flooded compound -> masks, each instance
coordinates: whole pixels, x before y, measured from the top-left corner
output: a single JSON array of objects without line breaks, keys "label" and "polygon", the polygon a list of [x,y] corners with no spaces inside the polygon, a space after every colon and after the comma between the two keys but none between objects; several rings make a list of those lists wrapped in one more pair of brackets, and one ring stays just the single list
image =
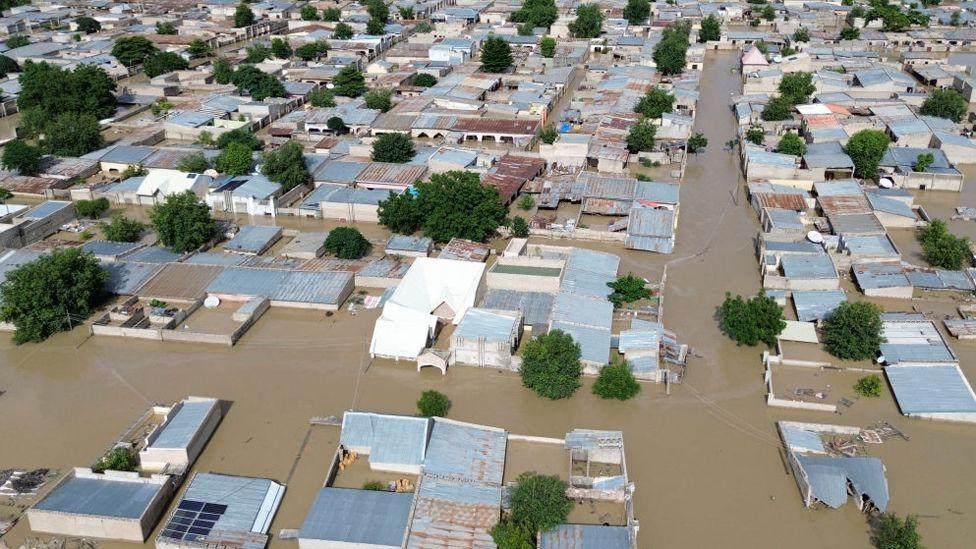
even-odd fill
[{"label": "flooded compound", "polygon": [[[40,345],[14,346],[6,336],[0,339],[0,468],[65,470],[92,462],[152,403],[172,403],[192,394],[227,400],[225,417],[194,466],[194,470],[269,478],[288,486],[271,527],[271,547],[295,547],[295,541],[278,539],[279,530],[299,527],[325,477],[340,435],[336,427],[310,425],[309,418],[336,415],[350,409],[412,414],[420,391],[435,388],[451,398],[450,418],[504,428],[513,433],[558,438],[575,428],[622,430],[627,442],[627,470],[637,488],[634,498],[639,547],[788,547],[793,549],[870,546],[869,524],[853,504],[829,511],[804,508],[794,480],[789,474],[775,424],[782,420],[868,426],[886,420],[909,436],[870,448],[886,464],[891,512],[919,515],[925,544],[930,547],[965,547],[976,533],[976,485],[968,481],[976,440],[973,427],[903,418],[891,397],[861,399],[838,415],[767,408],[760,348],[739,347],[720,333],[714,315],[726,292],[753,295],[761,285],[755,254],[756,216],[746,199],[736,155],[722,147],[736,132],[728,99],[739,92],[738,53],[707,53],[695,130],[705,134],[712,146],[689,158],[681,192],[681,214],[675,252],[667,256],[620,250],[619,245],[574,242],[578,246],[612,251],[621,256],[621,269],[657,281],[665,274],[664,315],[666,326],[694,348],[683,382],[666,393],[663,385],[644,384],[641,394],[630,402],[603,401],[590,393],[591,378],[569,399],[549,402],[523,387],[516,373],[457,366],[444,375],[430,367],[418,373],[413,363],[368,358],[369,337],[380,309],[336,312],[272,308],[232,347],[88,337],[86,329],[59,334]],[[947,217],[958,204],[976,206],[976,185],[970,172],[965,192],[916,196],[932,216]],[[976,343],[951,341],[965,374],[976,377]],[[3,539],[14,548],[32,535],[23,519]],[[531,469],[535,458],[514,444],[506,460]],[[913,302],[923,312],[950,313],[951,303]],[[952,231],[976,237],[976,222],[952,221]],[[324,230],[326,222],[298,218],[290,221],[308,230]],[[15,508],[0,493],[0,521]],[[599,509],[575,509],[576,516],[602,516]],[[134,544],[98,541],[98,548],[130,547]],[[349,478],[358,483],[364,472],[351,468]],[[543,472],[557,472],[565,467],[545,465]],[[889,311],[907,307],[903,302],[889,304]],[[372,225],[369,239],[384,234]],[[145,545],[152,546],[163,520]],[[854,396],[848,386],[831,389]]]}]

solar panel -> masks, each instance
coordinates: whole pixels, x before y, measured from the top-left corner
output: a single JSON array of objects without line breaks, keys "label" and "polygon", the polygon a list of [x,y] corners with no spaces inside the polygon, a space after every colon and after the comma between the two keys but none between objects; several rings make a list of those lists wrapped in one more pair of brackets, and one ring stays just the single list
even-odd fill
[{"label": "solar panel", "polygon": [[193,541],[198,541],[206,538],[214,527],[216,523],[227,510],[227,505],[188,500],[183,500],[179,504],[177,509],[163,531],[162,535],[169,538]]},{"label": "solar panel", "polygon": [[203,512],[210,513],[215,513],[221,515],[226,511],[228,505],[210,503],[206,503],[203,507]]},{"label": "solar panel", "polygon": [[178,509],[183,509],[191,511],[199,511],[204,508],[205,504],[204,502],[195,501],[191,500],[183,500],[178,504]]}]

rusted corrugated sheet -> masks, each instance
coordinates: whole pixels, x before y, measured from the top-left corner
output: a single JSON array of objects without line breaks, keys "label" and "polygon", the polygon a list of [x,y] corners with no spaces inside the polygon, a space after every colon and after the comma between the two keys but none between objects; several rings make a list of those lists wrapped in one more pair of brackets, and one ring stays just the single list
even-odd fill
[{"label": "rusted corrugated sheet", "polygon": [[785,209],[797,211],[804,211],[808,208],[806,202],[802,195],[787,193],[777,193],[753,192],[752,196],[760,208],[772,208]]},{"label": "rusted corrugated sheet", "polygon": [[372,162],[356,178],[356,183],[365,186],[397,186],[406,187],[423,178],[426,172],[426,166],[407,165],[390,163]]},{"label": "rusted corrugated sheet", "polygon": [[833,214],[871,213],[872,209],[865,196],[862,194],[858,195],[822,196],[818,197],[818,202],[825,215],[829,216]]},{"label": "rusted corrugated sheet", "polygon": [[457,121],[452,129],[459,132],[470,133],[496,134],[507,135],[520,135],[529,136],[534,135],[538,131],[539,125],[539,121],[483,118],[462,118]]},{"label": "rusted corrugated sheet", "polygon": [[484,175],[482,182],[483,185],[490,186],[497,188],[503,203],[508,205],[522,188],[526,181],[523,177],[509,176],[496,173]]}]

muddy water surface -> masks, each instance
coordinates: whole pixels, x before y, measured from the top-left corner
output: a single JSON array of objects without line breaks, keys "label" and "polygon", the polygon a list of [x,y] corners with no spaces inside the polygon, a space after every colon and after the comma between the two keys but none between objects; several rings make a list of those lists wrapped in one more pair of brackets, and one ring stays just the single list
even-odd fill
[{"label": "muddy water surface", "polygon": [[[218,397],[231,402],[228,414],[196,464],[196,470],[269,477],[289,485],[271,532],[299,526],[324,478],[337,441],[337,428],[308,426],[309,417],[336,414],[351,408],[412,414],[420,391],[433,387],[452,397],[452,418],[504,427],[515,433],[559,437],[574,427],[624,430],[628,469],[636,485],[636,514],[641,523],[639,547],[774,547],[809,548],[869,546],[866,522],[851,504],[839,510],[804,510],[794,481],[785,471],[773,422],[781,419],[866,425],[888,419],[912,437],[910,442],[895,441],[869,449],[886,461],[893,512],[922,515],[922,530],[928,547],[967,547],[976,532],[976,487],[970,480],[976,437],[975,428],[908,420],[899,415],[891,397],[860,401],[841,416],[768,409],[764,403],[759,348],[738,348],[720,335],[712,315],[726,292],[754,293],[760,283],[752,242],[759,225],[743,197],[735,158],[721,147],[734,134],[727,98],[738,89],[734,54],[708,54],[696,130],[704,132],[712,146],[690,160],[682,194],[677,249],[670,257],[621,251],[622,267],[656,280],[667,267],[664,315],[667,326],[696,348],[685,382],[666,397],[663,387],[648,384],[634,402],[604,402],[589,393],[590,379],[573,399],[555,402],[541,400],[522,387],[516,375],[461,366],[442,376],[432,368],[418,374],[410,364],[368,360],[368,338],[378,311],[342,312],[330,318],[315,312],[271,309],[234,348],[87,338],[81,330],[56,336],[44,344],[15,347],[4,336],[0,346],[0,466],[66,468],[91,464],[151,402],[169,403],[191,394]],[[976,345],[951,341],[970,379],[976,379]],[[15,546],[30,534],[24,520],[4,540]],[[519,454],[512,461],[532,468],[532,458]],[[296,547],[294,542],[272,540],[271,547]],[[965,200],[973,186],[962,195],[931,200]],[[301,220],[300,227],[313,231],[314,220]],[[100,547],[133,547],[106,541]],[[891,302],[889,308],[908,308],[905,303]]]}]

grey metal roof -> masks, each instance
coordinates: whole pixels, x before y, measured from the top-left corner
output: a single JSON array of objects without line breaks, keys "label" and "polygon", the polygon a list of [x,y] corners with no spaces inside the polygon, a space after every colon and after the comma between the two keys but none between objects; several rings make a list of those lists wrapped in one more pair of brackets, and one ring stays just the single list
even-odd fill
[{"label": "grey metal roof", "polygon": [[951,166],[944,152],[939,149],[927,148],[903,147],[889,147],[880,162],[880,166],[897,166],[903,169],[911,169],[914,165],[917,159],[920,154],[932,154],[934,159],[927,169],[927,171],[950,170]]},{"label": "grey metal roof", "polygon": [[178,408],[163,426],[147,447],[157,449],[161,448],[170,449],[185,449],[196,435],[211,412],[219,404],[215,398],[205,400],[189,400],[179,403]]},{"label": "grey metal roof", "polygon": [[850,213],[848,214],[833,214],[829,218],[832,228],[835,234],[885,234],[885,228],[873,213]]},{"label": "grey metal roof", "polygon": [[886,234],[873,234],[871,235],[866,235],[844,236],[842,240],[845,248],[849,250],[852,254],[878,256],[889,256],[898,257],[899,255],[894,245]]},{"label": "grey metal roof", "polygon": [[811,496],[833,508],[838,508],[848,501],[848,480],[858,495],[866,495],[882,511],[886,510],[889,499],[888,487],[883,464],[880,459],[872,457],[844,457],[816,456],[797,454],[795,457],[806,474],[810,486]]},{"label": "grey metal roof", "polygon": [[370,447],[369,462],[393,464],[418,465],[423,463],[426,455],[427,439],[431,424],[431,420],[427,418],[358,412],[345,412],[340,437],[340,445]]},{"label": "grey metal roof", "polygon": [[414,494],[324,487],[320,490],[299,531],[299,538],[379,546],[401,547],[404,539]]},{"label": "grey metal roof", "polygon": [[37,509],[79,515],[86,515],[137,520],[143,514],[164,485],[136,481],[110,480],[106,478],[81,478],[73,476],[57,487],[33,507]]},{"label": "grey metal roof", "polygon": [[612,323],[613,305],[607,299],[580,296],[564,292],[560,292],[556,297],[552,317],[554,321],[609,329]]},{"label": "grey metal roof", "polygon": [[480,339],[493,342],[505,342],[509,341],[516,328],[518,319],[516,313],[504,313],[475,308],[468,308],[451,337],[459,337],[471,339]]},{"label": "grey metal roof", "polygon": [[126,256],[126,261],[159,264],[173,262],[177,261],[181,258],[183,254],[173,252],[166,248],[159,246],[148,246],[131,253]]},{"label": "grey metal roof", "polygon": [[766,208],[765,211],[767,217],[773,230],[779,230],[802,231],[805,227],[798,212],[789,209],[777,208]]},{"label": "grey metal roof", "polygon": [[485,295],[481,306],[490,309],[520,311],[523,316],[524,323],[530,325],[538,325],[547,323],[553,308],[554,298],[552,294],[537,292],[525,292],[509,290],[489,290]]},{"label": "grey metal roof", "polygon": [[563,322],[552,322],[551,328],[560,330],[571,335],[574,341],[580,345],[581,351],[581,359],[598,364],[605,364],[609,362],[609,355],[611,339],[610,330],[576,325]]},{"label": "grey metal roof", "polygon": [[629,530],[624,526],[610,526],[579,524],[560,524],[550,531],[542,533],[539,542],[539,549],[628,549],[632,547]]},{"label": "grey metal roof", "polygon": [[354,275],[347,272],[328,272],[294,271],[237,267],[227,267],[207,287],[207,292],[220,294],[263,296],[275,301],[284,301],[302,303],[337,304],[344,298],[342,294],[349,284]]},{"label": "grey metal roof", "polygon": [[794,306],[796,310],[798,320],[805,322],[819,320],[826,318],[843,302],[846,301],[846,293],[842,290],[814,290],[812,291],[793,291],[792,295]]},{"label": "grey metal roof", "polygon": [[421,252],[425,253],[428,252],[433,244],[433,240],[427,237],[393,234],[386,242],[385,249],[389,251]]},{"label": "grey metal roof", "polygon": [[957,364],[929,365],[903,364],[884,368],[896,399],[903,414],[928,413],[976,413],[976,398],[971,387]]},{"label": "grey metal roof", "polygon": [[479,482],[500,485],[503,477],[507,440],[507,434],[504,430],[450,421],[435,419],[427,448],[427,455],[424,466],[424,474],[467,482]]},{"label": "grey metal roof", "polygon": [[862,195],[863,191],[860,185],[856,180],[850,179],[836,180],[815,182],[814,187],[818,196],[841,196]]},{"label": "grey metal roof", "polygon": [[333,183],[352,184],[356,179],[367,167],[368,163],[359,162],[337,161],[331,161],[324,164],[312,174],[315,181],[323,181]]},{"label": "grey metal roof", "polygon": [[189,264],[205,265],[224,266],[234,266],[239,265],[247,261],[246,257],[236,254],[217,252],[201,252],[186,258],[183,262]]},{"label": "grey metal roof", "polygon": [[826,254],[820,254],[816,255],[784,255],[781,259],[784,275],[790,278],[807,279],[830,279],[838,277],[837,271],[831,258]]},{"label": "grey metal roof", "polygon": [[819,432],[795,426],[780,424],[780,429],[787,449],[793,452],[810,452],[820,454],[826,454],[826,450]]},{"label": "grey metal roof", "polygon": [[138,243],[118,242],[99,240],[92,240],[84,243],[81,247],[82,251],[94,254],[95,256],[116,258],[143,246]]},{"label": "grey metal roof", "polygon": [[144,282],[156,275],[163,268],[162,264],[138,263],[126,261],[104,263],[100,266],[110,274],[106,284],[106,292],[117,295],[134,295]]},{"label": "grey metal roof", "polygon": [[660,347],[661,338],[664,330],[664,326],[656,322],[640,322],[636,319],[632,322],[631,329],[621,331],[619,335],[618,348],[621,353],[626,354],[632,351],[645,351],[650,350],[656,352]]},{"label": "grey metal roof", "polygon": [[885,213],[907,217],[911,219],[916,219],[916,215],[910,206],[902,200],[893,199],[874,192],[868,192],[866,195],[869,202],[874,209]]},{"label": "grey metal roof", "polygon": [[225,250],[249,253],[261,253],[281,237],[283,230],[281,227],[273,226],[243,225],[240,230],[230,241],[225,244]]},{"label": "grey metal roof", "polygon": [[335,184],[324,184],[319,186],[305,197],[300,207],[304,209],[318,209],[323,202],[377,205],[381,201],[387,199],[392,191],[384,189],[374,189],[356,188]]},{"label": "grey metal roof", "polygon": [[41,253],[23,249],[9,250],[0,251],[0,283],[5,281],[7,273],[21,266],[36,260],[42,256]]},{"label": "grey metal roof", "polygon": [[22,217],[27,220],[36,220],[43,219],[53,214],[61,211],[67,208],[72,208],[73,206],[72,202],[50,200],[42,203],[21,216]]}]

